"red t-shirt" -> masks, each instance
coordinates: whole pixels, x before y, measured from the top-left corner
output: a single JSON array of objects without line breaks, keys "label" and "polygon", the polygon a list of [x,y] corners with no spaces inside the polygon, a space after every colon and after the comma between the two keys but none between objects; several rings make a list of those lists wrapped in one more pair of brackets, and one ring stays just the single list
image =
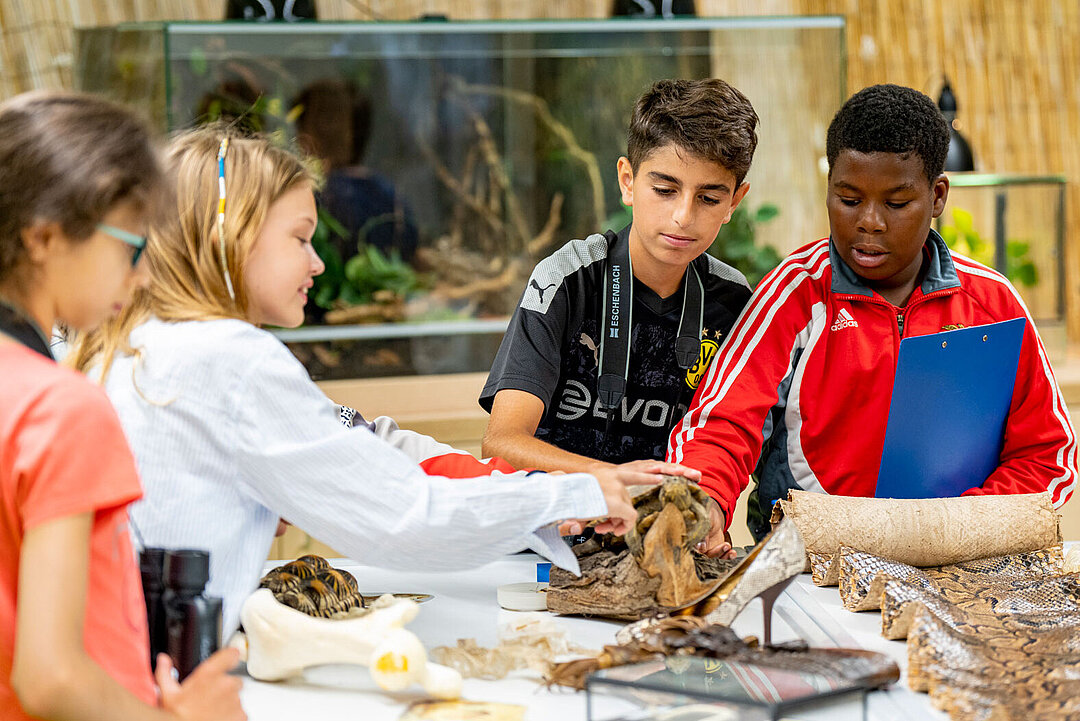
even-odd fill
[{"label": "red t-shirt", "polygon": [[11,686],[21,545],[26,531],[40,524],[71,515],[93,512],[83,644],[89,656],[124,687],[149,704],[156,704],[156,694],[150,669],[148,631],[140,577],[128,530],[127,505],[142,495],[134,460],[116,414],[103,391],[81,376],[18,344],[1,344],[0,349],[0,621],[0,719],[27,719]]}]

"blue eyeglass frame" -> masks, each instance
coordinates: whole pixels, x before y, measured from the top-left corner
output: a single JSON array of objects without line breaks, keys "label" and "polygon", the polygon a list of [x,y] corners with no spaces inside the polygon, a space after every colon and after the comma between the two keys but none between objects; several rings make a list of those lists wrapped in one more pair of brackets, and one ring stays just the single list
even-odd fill
[{"label": "blue eyeglass frame", "polygon": [[147,238],[103,223],[98,223],[96,229],[126,244],[131,246],[135,249],[132,258],[132,267],[136,266],[146,246]]}]

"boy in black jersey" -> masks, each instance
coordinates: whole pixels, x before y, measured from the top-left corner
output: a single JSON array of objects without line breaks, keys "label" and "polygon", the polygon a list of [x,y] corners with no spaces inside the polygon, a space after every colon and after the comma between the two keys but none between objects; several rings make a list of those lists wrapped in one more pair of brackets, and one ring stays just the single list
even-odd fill
[{"label": "boy in black jersey", "polygon": [[613,464],[664,458],[670,430],[682,416],[713,355],[751,294],[741,273],[704,253],[750,188],[745,181],[756,145],[757,115],[744,95],[720,79],[659,81],[637,101],[628,130],[628,155],[619,159],[617,170],[623,201],[633,209],[633,223],[618,233],[595,234],[584,240],[573,240],[537,265],[507,330],[479,402],[491,415],[483,445],[484,456],[499,455],[517,467],[586,472]]}]

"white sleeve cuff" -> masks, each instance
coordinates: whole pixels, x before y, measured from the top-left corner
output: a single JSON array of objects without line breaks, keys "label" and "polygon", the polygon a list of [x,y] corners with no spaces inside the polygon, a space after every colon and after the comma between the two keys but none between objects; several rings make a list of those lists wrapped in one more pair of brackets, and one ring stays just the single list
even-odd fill
[{"label": "white sleeve cuff", "polygon": [[580,568],[577,560],[570,547],[559,534],[556,525],[549,525],[539,529],[531,536],[529,548],[545,558],[555,565],[572,573],[576,576],[580,576]]},{"label": "white sleeve cuff", "polygon": [[[559,505],[566,519],[587,518],[596,518],[606,516],[608,512],[607,505],[597,481],[591,475],[577,473],[555,478],[565,482],[566,492],[562,501]],[[530,539],[530,548],[550,561],[555,565],[580,576],[580,568],[577,560],[569,546],[558,533],[557,524],[542,527],[533,533]]]}]

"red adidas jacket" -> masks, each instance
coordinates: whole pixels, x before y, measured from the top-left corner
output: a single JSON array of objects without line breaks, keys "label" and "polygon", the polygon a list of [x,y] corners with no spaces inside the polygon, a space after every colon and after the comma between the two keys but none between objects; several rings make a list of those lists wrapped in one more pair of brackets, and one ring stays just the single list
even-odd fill
[{"label": "red adidas jacket", "polygon": [[[735,502],[753,471],[758,478],[758,510],[767,518],[772,502],[792,488],[854,496],[874,495],[901,338],[1023,317],[1028,317],[999,467],[970,495],[1050,491],[1055,508],[1067,501],[1077,482],[1077,447],[1068,411],[1037,332],[1018,293],[1002,275],[951,251],[933,230],[924,249],[931,262],[925,279],[904,308],[897,308],[872,292],[832,249],[827,238],[800,248],[763,279],[710,366],[686,415],[670,436],[668,460],[702,470],[704,487],[719,502],[729,525]],[[942,440],[942,452],[948,452],[947,438]]]}]

